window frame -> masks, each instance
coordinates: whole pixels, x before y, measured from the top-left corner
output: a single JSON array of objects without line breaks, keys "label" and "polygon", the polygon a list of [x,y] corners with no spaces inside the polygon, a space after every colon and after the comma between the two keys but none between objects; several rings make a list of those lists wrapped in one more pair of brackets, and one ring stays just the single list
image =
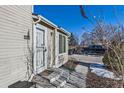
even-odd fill
[{"label": "window frame", "polygon": [[[59,33],[59,54],[63,54],[67,52],[67,46],[66,48],[67,44],[66,45],[67,41],[66,35],[65,35],[61,33]],[[62,41],[60,43],[60,37],[61,35],[61,39]],[[62,47],[60,47],[61,44]],[[61,52],[60,50],[61,48]]]}]

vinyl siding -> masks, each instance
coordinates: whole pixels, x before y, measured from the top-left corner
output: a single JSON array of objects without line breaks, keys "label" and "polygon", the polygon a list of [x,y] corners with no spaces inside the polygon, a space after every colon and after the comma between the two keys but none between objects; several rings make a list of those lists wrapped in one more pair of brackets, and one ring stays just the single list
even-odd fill
[{"label": "vinyl siding", "polygon": [[28,56],[28,58],[30,54],[27,47],[28,46],[27,42],[28,41],[24,39],[24,35],[27,35],[28,30],[30,32],[30,36],[29,45],[30,49],[32,49],[32,6],[0,6],[0,87],[7,87],[12,84],[20,80],[23,80],[27,79],[26,73],[27,71],[27,67],[26,63],[27,61],[26,57]]}]

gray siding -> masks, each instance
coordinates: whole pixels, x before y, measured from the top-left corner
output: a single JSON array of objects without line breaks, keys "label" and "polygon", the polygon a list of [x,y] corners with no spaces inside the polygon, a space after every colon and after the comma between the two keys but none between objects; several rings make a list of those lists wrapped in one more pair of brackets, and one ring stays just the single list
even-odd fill
[{"label": "gray siding", "polygon": [[[12,84],[15,82],[20,81],[18,80],[23,80],[27,79],[27,73],[26,75],[27,69],[27,64],[26,66],[27,60],[27,56],[28,58],[30,54],[28,50],[28,46],[29,46],[31,50],[32,46],[32,6],[0,6],[0,87],[8,87],[8,85]],[[29,44],[27,44],[27,40],[24,39],[24,35],[27,35],[28,29],[30,33],[30,37]]]}]

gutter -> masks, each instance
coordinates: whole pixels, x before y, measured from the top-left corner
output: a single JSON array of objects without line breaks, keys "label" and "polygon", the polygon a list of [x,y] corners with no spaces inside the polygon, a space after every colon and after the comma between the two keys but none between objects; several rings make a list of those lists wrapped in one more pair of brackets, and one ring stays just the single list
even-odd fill
[{"label": "gutter", "polygon": [[38,19],[35,23],[34,21],[35,24],[40,22],[41,21],[42,21],[47,24],[61,31],[69,36],[72,34],[63,28],[61,27],[59,27],[52,22],[47,19],[46,18],[42,16],[37,14],[33,14],[34,16],[32,17]]}]

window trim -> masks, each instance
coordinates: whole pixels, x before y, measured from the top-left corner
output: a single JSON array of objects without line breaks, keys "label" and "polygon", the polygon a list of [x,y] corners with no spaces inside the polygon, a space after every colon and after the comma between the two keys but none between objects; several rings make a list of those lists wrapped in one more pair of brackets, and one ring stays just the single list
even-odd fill
[{"label": "window trim", "polygon": [[[60,54],[60,40],[59,41],[59,50],[58,51],[59,55],[62,55],[67,53],[67,39],[66,35],[65,35],[61,33],[59,33],[59,37],[61,34],[62,38],[64,35],[65,39],[65,44],[64,42],[65,46],[64,52],[61,52]],[[60,36],[59,38],[60,39]]]}]

